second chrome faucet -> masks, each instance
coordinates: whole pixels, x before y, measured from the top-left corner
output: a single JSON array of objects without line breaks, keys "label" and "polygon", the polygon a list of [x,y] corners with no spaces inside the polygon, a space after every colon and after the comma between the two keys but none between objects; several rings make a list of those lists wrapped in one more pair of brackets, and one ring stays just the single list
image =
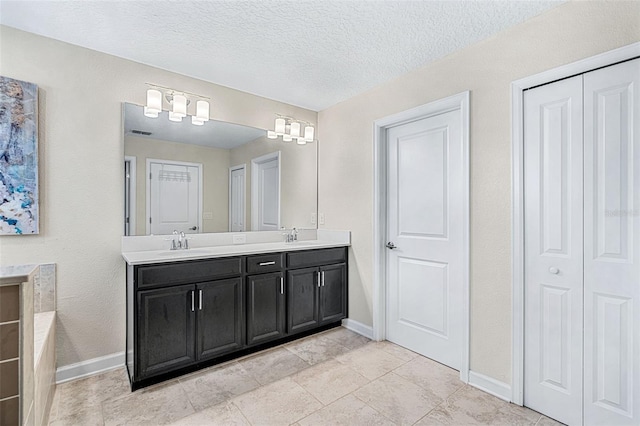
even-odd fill
[{"label": "second chrome faucet", "polygon": [[178,237],[178,239],[176,242],[175,236],[171,241],[171,250],[181,250],[179,249],[185,250],[189,249],[188,240],[185,236],[185,232],[178,232],[177,230],[173,230],[173,235]]},{"label": "second chrome faucet", "polygon": [[[298,240],[298,232],[296,228],[292,228],[290,232],[282,233],[285,238],[285,242],[289,243],[294,242]],[[284,231],[284,226],[283,229]]]}]

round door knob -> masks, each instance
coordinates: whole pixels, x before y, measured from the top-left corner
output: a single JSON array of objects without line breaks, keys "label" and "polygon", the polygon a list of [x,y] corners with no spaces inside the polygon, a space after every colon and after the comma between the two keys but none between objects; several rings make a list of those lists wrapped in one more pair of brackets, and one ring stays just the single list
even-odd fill
[{"label": "round door knob", "polygon": [[197,226],[192,226],[194,227],[189,228],[189,230],[193,230],[193,231],[197,230]]},{"label": "round door knob", "polygon": [[557,274],[559,273],[559,269],[555,267],[550,267],[549,270],[550,273],[553,274]]},{"label": "round door knob", "polygon": [[396,248],[395,244],[392,242],[388,242],[386,245],[387,248],[392,249]]}]

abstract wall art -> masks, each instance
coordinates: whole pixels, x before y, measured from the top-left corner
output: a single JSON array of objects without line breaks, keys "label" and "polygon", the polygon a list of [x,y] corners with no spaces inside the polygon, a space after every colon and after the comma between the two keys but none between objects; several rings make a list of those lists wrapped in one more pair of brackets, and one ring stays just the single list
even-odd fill
[{"label": "abstract wall art", "polygon": [[35,84],[0,76],[0,235],[14,235],[37,234],[39,230],[38,179],[38,149],[37,112],[38,108],[37,88]]}]

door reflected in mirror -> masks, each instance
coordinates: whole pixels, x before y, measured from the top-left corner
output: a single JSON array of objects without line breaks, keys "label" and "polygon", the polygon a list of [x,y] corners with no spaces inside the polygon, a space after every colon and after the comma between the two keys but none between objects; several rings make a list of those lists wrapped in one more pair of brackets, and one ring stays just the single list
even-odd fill
[{"label": "door reflected in mirror", "polygon": [[124,103],[124,192],[125,198],[124,235],[171,234],[174,230],[187,233],[274,230],[284,227],[316,228],[315,220],[317,209],[317,144],[297,145],[267,138],[265,130],[229,123],[211,120],[200,126],[194,126],[187,120],[180,122],[169,121],[165,110],[158,118],[145,118],[142,106]]}]

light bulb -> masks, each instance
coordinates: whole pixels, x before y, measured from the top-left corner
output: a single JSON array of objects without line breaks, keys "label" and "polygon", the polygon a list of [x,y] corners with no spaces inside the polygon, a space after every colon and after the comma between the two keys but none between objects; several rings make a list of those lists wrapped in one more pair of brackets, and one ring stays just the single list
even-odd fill
[{"label": "light bulb", "polygon": [[146,116],[146,112],[159,114],[162,110],[162,94],[159,90],[153,89],[147,89],[147,102],[145,114]]},{"label": "light bulb", "polygon": [[194,116],[192,116],[192,120],[191,120],[193,125],[197,125],[200,126],[204,125],[204,121],[199,119],[198,117]]},{"label": "light bulb", "polygon": [[168,113],[168,117],[170,121],[179,122],[183,121],[182,120],[182,116],[176,114],[172,111],[169,111]]},{"label": "light bulb", "polygon": [[276,118],[275,123],[274,130],[277,135],[283,135],[285,132],[285,123],[286,125],[285,119],[281,118]]},{"label": "light bulb", "polygon": [[276,135],[275,131],[267,131],[267,138],[270,139],[277,139],[278,136]]},{"label": "light bulb", "polygon": [[301,137],[297,139],[297,144],[300,145],[304,145],[308,142],[303,138]]},{"label": "light bulb", "polygon": [[290,135],[294,138],[296,138],[300,136],[300,123],[296,122],[292,122],[290,128]]},{"label": "light bulb", "polygon": [[201,100],[200,100],[196,102],[196,116],[198,120],[204,122],[209,120],[210,110],[209,102]]},{"label": "light bulb", "polygon": [[309,142],[313,141],[314,139],[314,127],[312,126],[306,126],[304,129],[304,139]]},{"label": "light bulb", "polygon": [[147,117],[152,118],[156,118],[160,115],[159,114],[158,112],[153,112],[148,109],[149,108],[145,106],[143,109],[144,109],[144,115]]},{"label": "light bulb", "polygon": [[292,140],[292,136],[288,134],[285,134],[281,137],[283,137],[283,141],[286,142],[291,142]]},{"label": "light bulb", "polygon": [[187,101],[186,97],[182,94],[173,94],[173,114],[182,117],[186,117],[187,113]]}]

